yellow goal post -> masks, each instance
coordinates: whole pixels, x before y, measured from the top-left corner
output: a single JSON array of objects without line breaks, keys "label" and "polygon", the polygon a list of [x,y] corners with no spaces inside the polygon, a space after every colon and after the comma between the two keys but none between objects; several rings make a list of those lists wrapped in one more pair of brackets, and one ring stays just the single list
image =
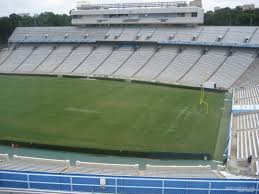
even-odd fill
[{"label": "yellow goal post", "polygon": [[204,85],[201,85],[201,89],[200,100],[200,105],[204,105],[203,104],[205,105],[207,114],[209,113],[209,103],[204,100],[206,100],[205,97],[205,90],[203,86]]}]

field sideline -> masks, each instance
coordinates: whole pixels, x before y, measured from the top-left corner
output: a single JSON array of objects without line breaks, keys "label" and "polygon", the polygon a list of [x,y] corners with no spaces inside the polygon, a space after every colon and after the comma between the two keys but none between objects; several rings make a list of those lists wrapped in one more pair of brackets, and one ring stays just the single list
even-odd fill
[{"label": "field sideline", "polygon": [[209,114],[206,114],[206,108],[199,105],[200,91],[142,84],[132,84],[124,82],[61,78],[18,76],[0,76],[0,86],[1,90],[0,101],[0,140],[12,140],[53,145],[62,145],[74,147],[134,151],[153,151],[187,153],[209,153],[213,156],[216,145],[224,101],[224,94],[216,93],[205,93],[209,103]]}]

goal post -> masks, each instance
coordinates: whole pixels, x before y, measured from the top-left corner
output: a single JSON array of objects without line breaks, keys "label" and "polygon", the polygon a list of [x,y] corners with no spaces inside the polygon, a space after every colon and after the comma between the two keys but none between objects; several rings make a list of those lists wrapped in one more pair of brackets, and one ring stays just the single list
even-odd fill
[{"label": "goal post", "polygon": [[209,103],[205,101],[205,90],[203,86],[201,84],[201,88],[200,101],[200,105],[204,105],[203,104],[205,105],[207,114],[209,113]]}]

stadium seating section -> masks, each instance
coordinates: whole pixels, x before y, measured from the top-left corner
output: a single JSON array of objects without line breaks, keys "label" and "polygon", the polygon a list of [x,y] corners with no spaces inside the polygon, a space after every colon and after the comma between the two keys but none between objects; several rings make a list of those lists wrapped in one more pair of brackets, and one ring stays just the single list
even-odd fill
[{"label": "stadium seating section", "polygon": [[208,26],[186,27],[157,26],[132,27],[130,26],[124,27],[87,27],[86,28],[74,27],[18,27],[9,39],[10,42],[80,42],[103,41],[121,41],[160,42],[171,40],[178,41],[187,41],[208,42],[217,42],[220,36],[222,43],[242,43],[259,44],[259,31],[257,27],[230,27],[226,26],[222,27]]},{"label": "stadium seating section", "polygon": [[[0,73],[31,74],[46,74],[101,77],[126,79],[182,85],[198,87],[207,82],[216,83],[217,88],[228,89],[235,86],[239,86],[245,83],[250,83],[258,80],[257,75],[259,62],[257,49],[253,49],[252,45],[258,44],[259,31],[253,27],[248,30],[244,27],[194,27],[190,28],[186,27],[157,27],[147,26],[145,27],[89,27],[85,28],[73,27],[37,27],[31,28],[29,27],[17,28],[9,40],[10,45],[9,49],[3,49],[0,53]],[[249,49],[243,44],[250,45]],[[169,41],[171,44],[164,44]]]},{"label": "stadium seating section", "polygon": [[139,165],[137,164],[132,165],[128,164],[117,164],[99,163],[95,163],[76,161],[75,166],[70,165],[70,162],[66,160],[57,160],[37,158],[30,157],[18,156],[14,155],[12,160],[9,160],[8,154],[0,154],[0,170],[23,171],[49,172],[54,173],[77,174],[102,175],[125,176],[137,176],[154,177],[158,177],[193,178],[220,178],[219,174],[215,171],[211,170],[211,166],[162,166],[146,165],[146,170],[139,170]]},{"label": "stadium seating section", "polygon": [[[255,60],[255,51],[251,50],[238,49],[230,56],[229,51],[221,48],[209,48],[205,54],[203,49],[199,47],[197,48],[192,46],[182,49],[176,46],[164,46],[160,47],[154,46],[141,46],[133,48],[131,46],[123,45],[119,47],[115,45],[108,44],[94,45],[81,44],[78,46],[71,44],[59,45],[47,44],[31,46],[33,45],[23,44],[12,49],[2,51],[0,57],[0,73],[43,74],[106,77],[127,79],[162,82],[162,83],[188,85],[191,86],[199,86],[205,82],[215,82],[219,88],[229,89],[244,73],[253,74],[254,71],[250,72],[248,70]],[[232,70],[234,65],[235,71]]]},{"label": "stadium seating section", "polygon": [[239,87],[234,89],[233,96],[233,105],[250,106],[254,107],[256,109],[249,111],[241,111],[233,113],[232,126],[232,138],[234,139],[232,142],[232,148],[235,152],[232,155],[232,160],[238,161],[241,166],[247,161],[249,156],[252,156],[252,167],[253,165],[252,171],[257,175],[259,175],[259,157],[258,159],[259,153],[259,110],[256,108],[259,104],[259,83],[255,82],[248,85]]},{"label": "stadium seating section", "polygon": [[[5,160],[4,161],[0,163],[0,169],[3,170],[8,170],[27,171],[35,171],[46,172],[57,173],[62,171],[66,169],[70,166],[70,162],[66,160],[54,160],[38,158],[34,158],[28,157],[18,156],[14,155],[12,160],[10,160],[8,159],[8,155],[3,155]],[[1,154],[0,156],[0,160],[2,158]]]},{"label": "stadium seating section", "polygon": [[138,176],[138,171],[139,165],[133,165],[113,164],[107,164],[93,163],[76,161],[76,166],[70,168],[63,172],[66,172],[64,173],[81,174],[88,174],[107,175],[126,176]]},{"label": "stadium seating section", "polygon": [[210,166],[166,166],[160,166],[148,165],[146,166],[146,170],[144,173],[145,176],[151,176],[158,177],[156,176],[167,177],[173,177],[186,178],[190,177],[197,178],[201,177],[206,178],[219,178],[219,175],[212,171],[210,167]]},{"label": "stadium seating section", "polygon": [[6,154],[0,154],[0,163],[3,162],[9,161],[9,156]]},{"label": "stadium seating section", "polygon": [[254,84],[243,87],[239,88],[240,89],[235,89],[234,96],[234,100],[235,98],[234,104],[243,105],[252,105],[259,104],[259,84]]}]

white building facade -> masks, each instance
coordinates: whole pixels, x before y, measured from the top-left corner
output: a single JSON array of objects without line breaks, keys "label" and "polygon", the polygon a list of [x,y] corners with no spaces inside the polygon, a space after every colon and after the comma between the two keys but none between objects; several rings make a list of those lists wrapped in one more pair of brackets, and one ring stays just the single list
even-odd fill
[{"label": "white building facade", "polygon": [[73,25],[82,25],[109,24],[155,24],[186,25],[184,24],[194,25],[203,24],[204,20],[204,10],[197,3],[197,6],[190,6],[194,4],[190,3],[189,6],[184,0],[179,2],[170,2],[148,3],[138,3],[116,4],[89,4],[79,3],[76,10],[71,11]]}]

